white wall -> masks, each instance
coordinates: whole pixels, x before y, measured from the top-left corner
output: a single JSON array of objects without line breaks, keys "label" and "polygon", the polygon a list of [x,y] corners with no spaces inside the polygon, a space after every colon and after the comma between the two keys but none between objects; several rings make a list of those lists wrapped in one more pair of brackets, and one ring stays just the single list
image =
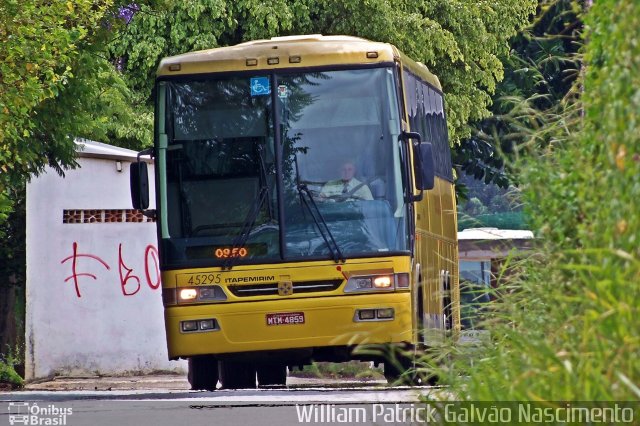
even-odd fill
[{"label": "white wall", "polygon": [[[122,160],[122,172],[116,171],[116,160],[80,157],[81,168],[66,172],[64,179],[51,170],[29,182],[27,189],[27,284],[26,307],[26,378],[30,380],[55,375],[113,374],[143,373],[159,370],[184,371],[185,363],[168,361],[165,340],[161,287],[154,288],[160,280],[157,265],[155,223],[63,223],[63,210],[131,209],[129,186],[129,163]],[[73,257],[74,243],[78,247]]]}]

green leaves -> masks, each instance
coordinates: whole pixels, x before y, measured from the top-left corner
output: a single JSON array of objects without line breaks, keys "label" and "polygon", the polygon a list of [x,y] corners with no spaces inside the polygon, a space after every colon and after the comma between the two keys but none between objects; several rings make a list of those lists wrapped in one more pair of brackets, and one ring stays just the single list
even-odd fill
[{"label": "green leaves", "polygon": [[[563,106],[563,99],[570,94],[580,67],[580,57],[577,53],[581,45],[580,34],[582,24],[574,9],[574,2],[566,0],[543,0],[540,5],[540,11],[531,25],[511,40],[511,50],[500,55],[504,68],[504,78],[497,86],[490,110],[493,115],[473,124],[471,137],[461,143],[454,153],[454,162],[466,173],[503,185],[518,180],[514,168],[514,162],[521,151],[525,151],[529,146],[535,152],[563,133],[559,128],[564,123],[556,119]],[[491,149],[485,150],[470,149],[477,145],[484,145]],[[501,157],[511,160],[503,164],[494,162]]]},{"label": "green leaves", "polygon": [[0,7],[0,41],[3,47],[0,51],[0,105],[2,112],[0,116],[0,159],[7,170],[22,173],[38,170],[45,159],[46,153],[29,145],[30,140],[36,132],[38,124],[37,107],[47,100],[57,97],[73,76],[71,66],[82,48],[89,44],[90,29],[99,27],[110,1],[96,2],[85,0],[73,3],[36,1],[17,4],[13,1],[4,2]]},{"label": "green leaves", "polygon": [[110,45],[113,57],[123,58],[124,71],[132,87],[149,99],[157,65],[162,57],[197,50],[237,44],[244,41],[282,35],[318,33],[355,35],[374,40],[393,43],[410,56],[428,65],[439,77],[447,94],[450,137],[454,145],[469,134],[468,122],[486,117],[490,98],[503,72],[499,56],[507,52],[509,38],[526,24],[536,5],[535,0],[517,1],[510,0],[490,1],[455,0],[444,2],[437,0],[346,0],[339,2],[324,0],[279,0],[272,2],[257,0],[243,0],[232,2],[217,0],[193,0],[186,2],[175,2],[163,7],[143,6],[121,35]]},{"label": "green leaves", "polygon": [[[73,166],[75,154],[73,141],[74,137],[84,137],[134,147],[151,143],[152,120],[150,111],[137,99],[106,57],[106,40],[122,23],[114,11],[114,0],[99,0],[50,1],[36,0],[27,2],[3,1],[0,5],[0,116],[0,212],[6,212],[10,203],[8,190],[21,185],[32,174],[42,171],[49,164],[61,173],[64,168]],[[0,213],[0,224],[5,216]]]},{"label": "green leaves", "polygon": [[[530,99],[520,110],[521,121],[514,127],[530,145],[527,157],[520,163],[519,176],[530,219],[540,242],[535,254],[519,265],[525,274],[501,280],[501,294],[487,327],[496,344],[482,348],[483,363],[461,363],[451,379],[469,400],[496,399],[500,400],[541,399],[551,401],[591,401],[637,400],[640,380],[640,330],[637,319],[640,315],[640,260],[638,200],[640,196],[640,98],[640,74],[632,70],[640,70],[640,5],[636,2],[595,2],[584,18],[586,30],[585,66],[573,92],[557,97],[566,81],[557,81],[556,66],[565,66],[575,59],[557,57],[567,46],[559,39],[530,39],[521,50],[541,54],[532,73],[538,76],[533,87],[513,80],[514,87],[523,91],[536,90],[548,96]],[[577,22],[560,29],[566,35],[580,26],[574,9],[578,3],[560,1],[544,9],[537,22],[562,22],[571,12]]]}]

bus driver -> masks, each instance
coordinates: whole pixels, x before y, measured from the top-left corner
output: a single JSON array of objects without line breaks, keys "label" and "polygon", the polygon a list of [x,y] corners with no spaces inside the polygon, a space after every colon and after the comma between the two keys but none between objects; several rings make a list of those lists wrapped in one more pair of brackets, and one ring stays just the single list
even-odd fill
[{"label": "bus driver", "polygon": [[353,161],[347,161],[340,167],[340,179],[328,181],[322,188],[320,192],[320,199],[328,198],[342,201],[350,199],[373,200],[372,194],[368,186],[354,177],[356,173],[356,167]]}]

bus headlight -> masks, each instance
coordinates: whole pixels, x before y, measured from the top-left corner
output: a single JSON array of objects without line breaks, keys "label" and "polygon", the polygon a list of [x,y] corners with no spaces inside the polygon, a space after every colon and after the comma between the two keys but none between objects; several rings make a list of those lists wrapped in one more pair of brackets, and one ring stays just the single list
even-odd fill
[{"label": "bus headlight", "polygon": [[227,295],[220,286],[201,286],[203,287],[189,288],[183,288],[178,291],[178,304],[191,303],[214,302],[227,301]]},{"label": "bus headlight", "polygon": [[397,284],[403,284],[408,280],[404,277],[409,275],[407,274],[388,274],[384,275],[364,276],[354,276],[349,278],[344,289],[344,293],[368,292],[393,291],[397,289],[407,289],[409,288]]},{"label": "bus headlight", "polygon": [[393,276],[378,276],[380,277],[375,277],[373,280],[373,284],[375,288],[381,289],[385,289],[393,286]]},{"label": "bus headlight", "polygon": [[373,288],[372,285],[372,281],[371,277],[353,277],[349,279],[345,291],[347,291],[347,288],[351,287],[353,291],[365,291]]},{"label": "bus headlight", "polygon": [[188,289],[184,289],[180,290],[180,301],[189,301],[193,300],[197,298],[197,291],[196,289],[186,288]]}]

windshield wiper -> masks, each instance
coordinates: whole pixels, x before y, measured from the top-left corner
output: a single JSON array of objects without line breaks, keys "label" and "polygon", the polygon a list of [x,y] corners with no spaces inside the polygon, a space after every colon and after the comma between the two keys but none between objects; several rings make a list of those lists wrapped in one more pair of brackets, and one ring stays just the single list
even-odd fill
[{"label": "windshield wiper", "polygon": [[[264,158],[262,153],[263,149],[262,145],[257,145],[257,151],[262,182],[267,192],[267,198],[271,199],[269,190],[268,185],[268,176],[267,169]],[[274,220],[274,214],[271,203],[266,204],[270,222]]]},{"label": "windshield wiper", "polygon": [[302,204],[306,206],[310,213],[322,237],[330,251],[333,259],[336,263],[345,262],[346,260],[341,251],[326,222],[313,198],[311,192],[305,183],[298,183],[297,188]]},{"label": "windshield wiper", "polygon": [[[232,246],[231,253],[237,253],[237,249],[245,245],[254,227],[261,208],[267,198],[269,192],[267,187],[263,184],[257,197],[256,197],[252,208],[245,219],[242,230],[233,241]],[[240,256],[231,256],[225,260],[222,266],[222,270],[227,271],[232,269],[240,258]]]}]

